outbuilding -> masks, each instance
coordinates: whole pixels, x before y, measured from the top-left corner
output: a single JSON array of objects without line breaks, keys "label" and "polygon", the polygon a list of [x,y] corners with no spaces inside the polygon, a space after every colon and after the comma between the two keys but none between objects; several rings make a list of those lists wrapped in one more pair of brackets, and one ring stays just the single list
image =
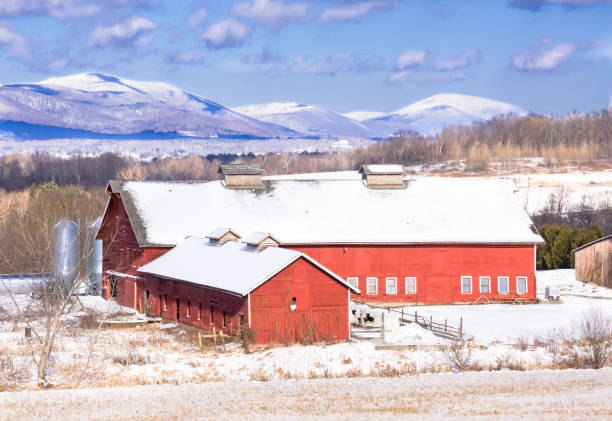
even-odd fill
[{"label": "outbuilding", "polygon": [[575,249],[575,265],[576,279],[585,282],[590,282],[607,287],[612,287],[612,235],[608,235]]},{"label": "outbuilding", "polygon": [[[358,289],[348,284],[340,277],[310,257],[300,252],[276,247],[268,242],[266,247],[260,247],[273,236],[257,233],[253,238],[257,240],[250,244],[237,241],[222,242],[213,239],[187,238],[165,254],[140,268],[134,296],[134,306],[146,312],[198,328],[236,334],[247,326],[253,331],[255,343],[287,343],[307,341],[340,341],[349,338],[349,310],[350,292],[359,293]],[[217,235],[224,230],[216,230]]]}]

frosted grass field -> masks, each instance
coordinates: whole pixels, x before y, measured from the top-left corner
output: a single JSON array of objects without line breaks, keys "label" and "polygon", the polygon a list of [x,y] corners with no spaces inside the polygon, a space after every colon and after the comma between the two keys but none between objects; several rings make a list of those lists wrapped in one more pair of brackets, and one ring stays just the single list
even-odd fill
[{"label": "frosted grass field", "polygon": [[0,419],[47,420],[51,413],[62,414],[62,419],[97,420],[172,420],[195,419],[234,420],[366,420],[379,419],[408,420],[494,420],[498,419],[538,421],[555,419],[572,420],[608,419],[612,414],[612,369],[582,370],[512,372],[508,371],[426,375],[395,378],[364,378],[272,381],[268,382],[238,382],[149,386],[8,393],[0,393]]}]

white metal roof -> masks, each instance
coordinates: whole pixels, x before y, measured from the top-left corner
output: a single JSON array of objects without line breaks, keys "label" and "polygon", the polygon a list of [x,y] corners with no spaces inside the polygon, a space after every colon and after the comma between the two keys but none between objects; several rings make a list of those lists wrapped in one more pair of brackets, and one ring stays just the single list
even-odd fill
[{"label": "white metal roof", "polygon": [[359,172],[364,172],[367,174],[403,174],[405,168],[401,165],[393,164],[373,164],[369,165],[362,165]]},{"label": "white metal roof", "polygon": [[240,239],[240,235],[239,235],[229,227],[217,227],[206,235],[205,238],[213,239],[214,240],[218,240],[223,237],[223,236],[229,232],[233,233],[235,235]]},{"label": "white metal roof", "polygon": [[531,230],[532,222],[524,210],[515,185],[511,179],[430,177],[416,177],[403,190],[369,189],[359,180],[288,180],[266,181],[262,189],[256,191],[227,189],[219,181],[205,182],[111,182],[112,190],[120,192],[141,246],[173,246],[189,235],[204,237],[213,227],[226,226],[238,232],[264,231],[272,233],[283,244],[460,243],[543,243],[542,238]]},{"label": "white metal roof", "polygon": [[274,247],[269,247],[260,252],[254,251],[244,243],[240,242],[230,241],[221,246],[214,246],[207,240],[194,237],[189,237],[163,255],[140,268],[139,272],[148,273],[167,278],[184,281],[227,291],[244,296],[301,257],[309,261],[322,270],[326,272],[340,283],[358,293],[359,290],[348,284],[341,278],[308,256],[293,250]]},{"label": "white metal roof", "polygon": [[276,241],[277,242],[279,242],[274,236],[267,232],[255,232],[247,236],[243,241],[246,243],[250,245],[258,245],[267,238],[269,237]]}]

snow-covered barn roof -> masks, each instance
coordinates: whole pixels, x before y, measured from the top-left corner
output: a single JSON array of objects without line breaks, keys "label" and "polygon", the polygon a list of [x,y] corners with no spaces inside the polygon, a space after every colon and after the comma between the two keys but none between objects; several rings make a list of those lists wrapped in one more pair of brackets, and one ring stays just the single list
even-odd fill
[{"label": "snow-covered barn roof", "polygon": [[228,227],[217,227],[207,234],[205,237],[206,238],[214,240],[218,240],[222,238],[225,234],[231,233],[238,238],[241,238],[241,236]]},{"label": "snow-covered barn roof", "polygon": [[356,293],[361,292],[322,265],[303,253],[288,249],[270,247],[260,252],[255,251],[243,242],[230,241],[221,246],[212,245],[208,240],[194,237],[188,237],[168,252],[140,268],[139,272],[153,274],[161,277],[184,281],[230,292],[243,296],[249,293],[279,272],[301,257],[307,260]]},{"label": "snow-covered barn roof", "polygon": [[219,166],[218,173],[233,175],[260,175],[264,174],[264,170],[262,166],[258,165],[236,164],[228,164]]},{"label": "snow-covered barn roof", "polygon": [[244,240],[244,242],[249,245],[258,245],[264,241],[265,239],[270,238],[278,243],[280,243],[280,241],[275,237],[271,234],[267,232],[255,232],[247,236]]},{"label": "snow-covered barn roof", "polygon": [[109,188],[116,193],[120,193],[140,246],[173,246],[189,235],[203,237],[216,227],[227,226],[241,233],[256,231],[271,232],[282,244],[362,244],[393,243],[397,244],[450,243],[534,244],[543,242],[521,204],[516,187],[510,179],[419,177],[406,183],[406,189],[367,189],[360,180],[265,180],[261,189],[251,190],[226,189],[220,181],[200,182],[110,181]]},{"label": "snow-covered barn roof", "polygon": [[392,175],[403,174],[404,170],[403,165],[390,164],[373,164],[369,165],[362,165],[359,170],[360,173],[379,175]]}]

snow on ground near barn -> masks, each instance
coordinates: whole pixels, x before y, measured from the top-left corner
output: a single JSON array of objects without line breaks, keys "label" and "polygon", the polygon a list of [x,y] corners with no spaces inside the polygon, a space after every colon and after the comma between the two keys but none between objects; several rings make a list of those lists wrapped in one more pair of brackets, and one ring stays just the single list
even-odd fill
[{"label": "snow on ground near barn", "polygon": [[[459,319],[463,318],[463,328],[469,334],[474,335],[475,342],[487,344],[496,342],[507,343],[515,343],[522,338],[532,342],[534,338],[544,336],[554,329],[572,329],[585,313],[590,310],[601,310],[612,317],[612,290],[591,284],[586,284],[576,280],[574,270],[570,269],[549,271],[538,271],[536,275],[538,288],[538,296],[541,300],[540,304],[511,305],[507,304],[416,306],[403,307],[406,314],[416,311],[427,318],[431,316],[435,322],[443,322],[447,318],[449,325],[459,326]],[[561,287],[561,302],[550,303],[544,299],[544,290],[547,285]]]},{"label": "snow on ground near barn", "polygon": [[[394,349],[377,349],[379,339],[353,341],[327,345],[296,345],[259,349],[247,354],[239,347],[230,345],[225,353],[211,344],[202,351],[199,347],[197,334],[171,324],[153,324],[147,326],[102,330],[94,348],[89,369],[83,383],[84,387],[118,386],[219,381],[266,381],[284,379],[312,379],[334,377],[378,377],[446,372],[454,370],[446,355],[439,347],[447,342],[414,324],[410,324],[386,333],[387,342],[393,345],[409,345]],[[545,345],[512,345],[524,337],[546,337],[552,329],[572,326],[589,308],[600,308],[612,316],[612,302],[609,290],[584,285],[573,278],[573,270],[538,272],[539,288],[543,289],[546,283],[557,285],[567,292],[561,304],[420,306],[416,310],[437,320],[450,316],[463,318],[465,330],[476,336],[475,341],[486,345],[472,349],[473,361],[487,371],[508,368],[530,370],[553,367],[553,356]],[[133,310],[110,303],[99,297],[81,296],[86,311],[79,311],[67,318],[57,341],[49,380],[60,387],[70,387],[87,358],[89,347],[96,334],[97,323],[86,318],[94,311],[100,318],[104,312],[110,320],[120,322],[138,321],[141,316]],[[10,377],[19,374],[19,382],[4,386],[12,389],[35,387],[35,371],[28,343],[24,338],[25,321],[14,311],[10,298],[0,293],[0,357],[12,359]],[[30,317],[36,310],[29,295],[17,294],[14,299],[26,309],[25,317]],[[0,363],[0,391],[9,377]],[[592,294],[592,297],[573,296],[568,293]]]},{"label": "snow on ground near barn", "polygon": [[273,381],[269,382],[234,382],[207,384],[161,385],[99,389],[58,390],[34,392],[0,393],[0,419],[48,420],[50,414],[61,414],[62,419],[97,420],[162,420],[193,419],[236,420],[369,420],[373,419],[430,420],[450,419],[478,421],[504,419],[537,421],[555,419],[569,420],[608,419],[612,410],[612,369],[584,370],[513,372],[508,371],[427,375],[396,378],[365,378]]}]

